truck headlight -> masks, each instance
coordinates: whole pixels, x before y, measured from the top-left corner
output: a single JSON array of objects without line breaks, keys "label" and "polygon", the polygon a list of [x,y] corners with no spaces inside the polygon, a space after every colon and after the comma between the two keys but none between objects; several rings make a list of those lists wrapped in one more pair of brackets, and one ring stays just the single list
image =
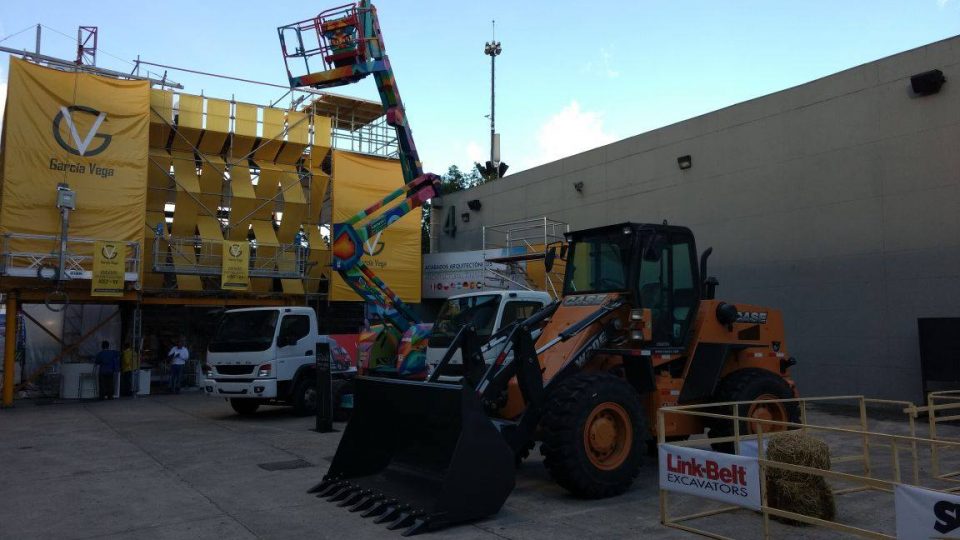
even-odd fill
[{"label": "truck headlight", "polygon": [[258,367],[258,377],[271,377],[272,366],[269,364],[264,364]]}]

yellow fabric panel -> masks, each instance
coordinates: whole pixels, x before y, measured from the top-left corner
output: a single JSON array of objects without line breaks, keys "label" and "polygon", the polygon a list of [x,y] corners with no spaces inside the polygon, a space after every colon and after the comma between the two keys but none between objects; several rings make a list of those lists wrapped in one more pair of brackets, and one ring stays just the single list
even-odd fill
[{"label": "yellow fabric panel", "polygon": [[[164,230],[166,230],[163,212],[151,211],[146,212],[144,224],[144,251],[141,268],[143,269],[142,278],[141,277],[144,290],[157,290],[163,287],[164,279],[164,275],[161,273],[152,272],[154,261],[154,248],[155,228],[158,223],[164,223]],[[158,255],[164,262],[168,249],[168,243],[164,240],[160,240],[160,246]]]},{"label": "yellow fabric panel", "polygon": [[196,275],[191,275],[177,274],[176,277],[177,285],[177,289],[183,291],[203,291],[203,285],[200,276]]},{"label": "yellow fabric panel", "polygon": [[300,159],[303,154],[305,149],[309,142],[309,114],[293,111],[289,111],[286,118],[287,124],[287,140],[282,147],[275,159],[276,163],[295,164]]},{"label": "yellow fabric panel", "polygon": [[232,138],[230,153],[233,156],[238,158],[248,156],[252,150],[256,142],[257,136],[257,107],[249,104],[237,103],[235,106],[234,134]]},{"label": "yellow fabric panel", "polygon": [[313,145],[328,150],[332,147],[331,140],[332,126],[330,117],[320,116],[313,116],[314,130],[314,136]]},{"label": "yellow fabric panel", "polygon": [[285,117],[284,110],[275,108],[263,108],[263,120],[262,135],[257,147],[253,155],[254,160],[258,162],[263,161],[274,161],[283,143],[285,127],[284,124]]},{"label": "yellow fabric panel", "polygon": [[146,210],[150,105],[149,82],[121,80],[82,73],[70,73],[38,66],[12,57],[9,66],[7,101],[4,123],[3,198],[0,207],[0,231],[53,235],[60,231],[60,216],[55,204],[57,185],[66,181],[76,193],[77,209],[70,214],[70,236],[140,242],[143,237],[143,221]]},{"label": "yellow fabric panel", "polygon": [[308,258],[308,264],[307,278],[304,280],[306,293],[318,293],[321,280],[328,280],[331,272],[330,251],[326,246],[318,227],[314,226],[309,226],[307,230],[310,246]]},{"label": "yellow fabric panel", "polygon": [[[261,269],[274,269],[276,265],[271,262],[277,255],[278,242],[271,221],[253,220],[252,225],[257,244],[257,251],[255,267]],[[267,292],[271,290],[272,286],[272,279],[268,278],[251,278],[251,289],[257,292]]]},{"label": "yellow fabric panel", "polygon": [[[280,180],[282,173],[282,169],[277,165],[268,163],[262,164],[256,190],[257,197],[264,200],[277,199],[279,192]],[[272,213],[274,205],[268,205]],[[268,216],[260,219],[268,219]]]},{"label": "yellow fabric panel", "polygon": [[330,177],[324,173],[319,169],[311,169],[311,178],[309,198],[310,202],[310,213],[305,220],[309,223],[319,223],[324,201],[330,184]]},{"label": "yellow fabric panel", "polygon": [[182,151],[193,151],[196,147],[202,134],[203,98],[199,96],[184,94],[178,94],[178,105],[176,131],[171,144],[172,149]]},{"label": "yellow fabric panel", "polygon": [[[188,242],[180,245],[184,248],[181,250],[174,246],[170,246],[170,251],[174,266],[178,270],[182,269],[185,270],[195,268],[196,264],[196,255],[193,249],[193,244]],[[203,291],[202,282],[198,275],[177,274],[176,278],[178,290],[191,291]],[[176,224],[176,215],[174,221],[174,227]]]},{"label": "yellow fabric panel", "polygon": [[[364,248],[367,253],[363,260],[384,282],[406,302],[419,303],[421,296],[421,266],[420,227],[421,211],[414,210],[384,230],[379,238],[371,238]],[[404,184],[399,161],[333,150],[333,222],[342,222]],[[331,300],[355,301],[360,299],[337,274],[332,275]],[[396,199],[386,206],[391,206],[403,199]]]},{"label": "yellow fabric panel", "polygon": [[165,146],[169,138],[173,117],[172,109],[173,99],[173,93],[169,91],[151,89],[150,94],[150,105],[151,111],[150,120],[149,143],[150,147],[156,147],[161,148]]},{"label": "yellow fabric panel", "polygon": [[288,133],[287,140],[288,142],[300,144],[306,146],[309,142],[309,119],[307,113],[292,111],[288,111],[287,116]]},{"label": "yellow fabric panel", "polygon": [[211,154],[219,154],[223,148],[223,146],[229,135],[230,109],[230,103],[223,100],[207,98],[206,103],[206,108],[204,132],[199,144],[200,153]]},{"label": "yellow fabric panel", "polygon": [[230,183],[231,195],[230,226],[229,240],[239,241],[247,239],[248,225],[252,217],[251,214],[258,204],[252,183],[249,167],[243,165],[233,165],[230,169],[231,178]]},{"label": "yellow fabric panel", "polygon": [[201,203],[215,215],[221,203],[223,187],[224,172],[226,167],[224,160],[218,156],[204,155],[202,158],[201,173],[199,177],[199,184],[202,194],[200,197]]},{"label": "yellow fabric panel", "polygon": [[297,170],[291,166],[281,166],[280,186],[283,203],[283,214],[278,233],[278,237],[281,243],[286,244],[292,243],[303,222],[306,211],[306,200]]},{"label": "yellow fabric panel", "polygon": [[174,176],[176,183],[175,208],[172,229],[172,235],[180,237],[193,237],[195,233],[197,219],[202,210],[199,205],[200,189],[198,176],[196,172],[194,159],[192,154],[182,153],[173,153],[173,160]]},{"label": "yellow fabric panel", "polygon": [[148,211],[154,211],[163,212],[166,204],[169,200],[171,180],[169,174],[172,161],[171,155],[164,150],[151,148],[149,155],[149,162],[147,166],[148,178],[146,207]]},{"label": "yellow fabric panel", "polygon": [[[546,276],[544,263],[543,259],[535,259],[526,261],[525,273],[538,290],[546,291]],[[544,253],[546,248],[544,244],[535,244],[527,247],[528,253]]]},{"label": "yellow fabric panel", "polygon": [[283,294],[290,295],[302,295],[306,293],[305,287],[303,281],[298,279],[281,279],[281,283]]},{"label": "yellow fabric panel", "polygon": [[210,216],[199,216],[197,223],[197,227],[199,232],[200,237],[204,240],[223,240],[223,235],[221,231],[221,224],[219,220]]}]

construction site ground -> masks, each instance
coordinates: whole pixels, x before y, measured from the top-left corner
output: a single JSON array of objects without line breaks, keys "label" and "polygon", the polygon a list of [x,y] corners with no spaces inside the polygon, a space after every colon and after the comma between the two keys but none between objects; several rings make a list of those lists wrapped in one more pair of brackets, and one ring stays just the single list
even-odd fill
[{"label": "construction site ground", "polygon": [[[0,539],[48,538],[65,539],[108,538],[170,539],[189,538],[398,538],[400,534],[305,492],[322,477],[336,449],[341,432],[320,434],[313,431],[314,418],[295,417],[289,408],[263,408],[253,417],[238,417],[223,400],[187,393],[105,401],[39,403],[25,399],[0,415]],[[430,534],[440,538],[547,538],[551,540],[593,538],[694,538],[690,534],[659,524],[656,459],[648,459],[633,488],[623,496],[595,502],[575,499],[551,481],[536,450],[518,471],[516,488],[497,516]],[[892,495],[874,492],[842,495],[840,518],[848,523],[892,527]],[[697,521],[711,531],[737,538],[761,538],[760,516],[747,510]],[[832,538],[838,535],[827,530],[774,524],[776,538]],[[674,511],[689,513],[713,507],[703,500],[672,498]],[[810,417],[831,424],[854,423],[841,414],[818,411]],[[875,455],[877,475],[890,455]],[[891,420],[881,428],[901,431],[903,426]],[[901,456],[902,467],[909,467],[908,456]],[[860,450],[851,440],[850,452]]]}]

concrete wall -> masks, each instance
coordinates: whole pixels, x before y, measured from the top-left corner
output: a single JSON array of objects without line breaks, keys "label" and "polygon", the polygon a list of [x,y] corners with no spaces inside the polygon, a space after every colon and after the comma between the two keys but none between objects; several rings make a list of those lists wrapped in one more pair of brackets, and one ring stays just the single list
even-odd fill
[{"label": "concrete wall", "polygon": [[[960,37],[956,37],[541,166],[468,191],[444,197],[444,210],[456,205],[458,229],[455,239],[442,233],[438,244],[441,251],[480,248],[481,226],[546,215],[576,229],[624,221],[676,223],[690,226],[697,236],[699,249],[714,246],[710,272],[721,280],[718,296],[729,301],[765,304],[784,309],[790,352],[801,361],[795,371],[804,394],[862,393],[887,398],[920,399],[921,381],[917,334],[917,317],[960,316]],[[948,81],[939,94],[923,98],[911,95],[909,76],[935,68],[943,70]],[[483,205],[466,224],[459,219],[469,199],[479,199]],[[685,172],[678,169],[677,156],[692,155],[693,167]],[[582,194],[573,189],[574,182],[584,182]]]}]

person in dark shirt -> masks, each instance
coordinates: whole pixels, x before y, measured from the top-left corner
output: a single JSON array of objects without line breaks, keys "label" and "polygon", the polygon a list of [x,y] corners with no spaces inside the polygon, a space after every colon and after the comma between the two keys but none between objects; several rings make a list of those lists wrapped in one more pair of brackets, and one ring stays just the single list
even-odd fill
[{"label": "person in dark shirt", "polygon": [[110,345],[108,340],[101,343],[101,351],[96,354],[95,363],[98,367],[98,386],[100,399],[112,399],[114,394],[114,377],[120,368],[120,355],[118,351],[110,350]]}]

